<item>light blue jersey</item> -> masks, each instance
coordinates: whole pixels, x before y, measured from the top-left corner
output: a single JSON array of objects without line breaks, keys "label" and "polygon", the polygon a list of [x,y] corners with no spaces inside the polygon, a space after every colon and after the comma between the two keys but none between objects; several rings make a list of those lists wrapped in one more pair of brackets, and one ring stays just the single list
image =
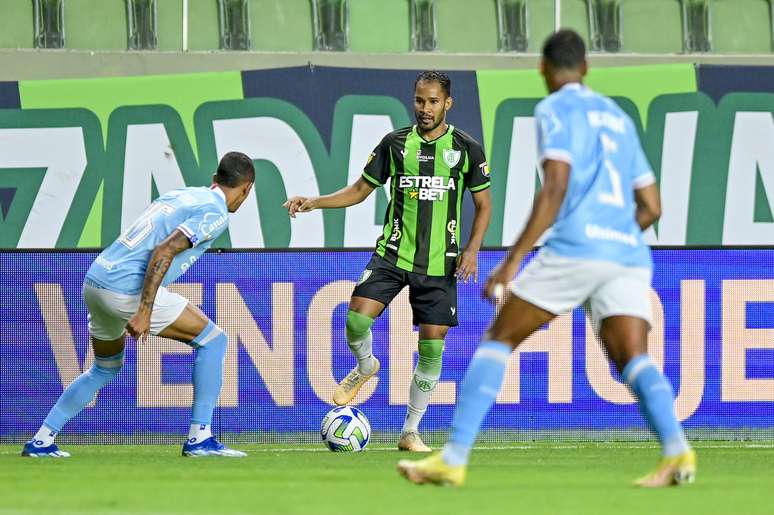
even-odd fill
[{"label": "light blue jersey", "polygon": [[175,257],[162,282],[163,287],[174,281],[190,267],[228,226],[228,212],[224,194],[218,188],[190,187],[172,191],[163,195],[153,202],[129,228],[97,257],[87,272],[87,279],[111,291],[132,295],[141,293],[148,262],[156,246],[176,230],[180,230],[190,241],[192,246]]},{"label": "light blue jersey", "polygon": [[632,121],[613,101],[578,84],[568,84],[539,103],[535,110],[538,133],[538,146],[540,163],[547,159],[564,161],[571,165],[568,188],[552,230],[544,244],[544,249],[561,256],[612,261],[627,266],[652,267],[651,256],[635,218],[634,190],[655,183],[655,177],[642,150],[636,129]]}]

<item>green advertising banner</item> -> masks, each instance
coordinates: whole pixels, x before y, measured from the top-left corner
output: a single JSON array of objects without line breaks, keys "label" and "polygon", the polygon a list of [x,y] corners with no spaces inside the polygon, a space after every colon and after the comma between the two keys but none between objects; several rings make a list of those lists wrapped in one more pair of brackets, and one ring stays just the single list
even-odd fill
[{"label": "green advertising banner", "polygon": [[[0,248],[54,248],[99,247],[111,243],[159,193],[187,185],[208,185],[220,155],[236,149],[253,157],[258,173],[254,195],[231,219],[230,230],[215,246],[244,248],[329,247],[370,247],[379,234],[387,199],[381,189],[359,205],[347,209],[308,213],[291,222],[280,205],[288,196],[327,194],[357,179],[369,153],[387,132],[412,123],[414,71],[306,67],[258,71],[143,77],[2,83],[0,99]],[[666,245],[768,245],[774,240],[771,198],[774,193],[774,94],[729,91],[716,98],[697,90],[696,67],[682,64],[594,69],[586,82],[591,88],[614,98],[635,121],[661,189],[664,216],[648,236],[650,243]],[[451,72],[455,104],[448,119],[484,144],[492,172],[494,211],[486,245],[509,245],[525,222],[541,182],[535,147],[534,107],[546,92],[536,70]],[[466,211],[468,224],[472,210],[468,201]]]}]

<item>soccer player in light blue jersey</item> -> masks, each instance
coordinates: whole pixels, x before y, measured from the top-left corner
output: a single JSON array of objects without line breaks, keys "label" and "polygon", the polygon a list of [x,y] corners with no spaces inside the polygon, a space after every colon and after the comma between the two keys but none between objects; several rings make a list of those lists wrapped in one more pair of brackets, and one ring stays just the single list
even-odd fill
[{"label": "soccer player in light blue jersey", "polygon": [[[661,443],[663,457],[656,470],[634,483],[649,488],[693,482],[697,460],[675,415],[673,388],[645,353],[651,316],[649,289],[652,276],[652,260],[641,233],[660,217],[660,199],[654,176],[640,146],[635,125],[613,101],[581,85],[587,70],[584,42],[575,31],[560,30],[548,38],[544,46],[541,68],[550,95],[536,106],[539,157],[544,173],[544,182],[525,227],[504,261],[492,272],[485,287],[484,296],[496,300],[510,284],[505,303],[482,340],[466,372],[452,424],[450,438],[442,452],[420,461],[401,460],[397,469],[413,483],[463,484],[469,455],[484,418],[499,394],[510,352],[545,323],[583,303],[608,354],[639,401],[642,412]],[[541,250],[514,279],[525,256],[548,229],[552,228]]]},{"label": "soccer player in light blue jersey", "polygon": [[67,387],[49,413],[38,432],[23,448],[22,457],[68,457],[69,453],[60,450],[54,441],[66,422],[79,413],[95,396],[98,390],[117,376],[123,365],[126,332],[143,342],[149,333],[183,342],[195,349],[193,375],[194,397],[190,431],[182,452],[183,456],[246,456],[243,452],[227,448],[211,435],[211,419],[223,383],[223,366],[228,336],[195,305],[165,288],[188,269],[228,227],[228,214],[237,210],[251,191],[255,176],[253,162],[244,153],[230,152],[221,159],[211,187],[191,187],[172,191],[161,196],[114,242],[97,257],[87,272],[83,286],[83,297],[89,312],[89,331],[95,356],[94,364]]}]

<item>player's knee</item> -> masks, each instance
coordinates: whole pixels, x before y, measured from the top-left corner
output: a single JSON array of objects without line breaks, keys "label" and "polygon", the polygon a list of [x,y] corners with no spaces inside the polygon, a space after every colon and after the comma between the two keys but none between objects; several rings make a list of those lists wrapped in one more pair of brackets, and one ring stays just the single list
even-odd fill
[{"label": "player's knee", "polygon": [[207,326],[188,344],[195,349],[209,345],[211,346],[215,343],[227,343],[227,335],[220,327],[210,320],[207,325]]},{"label": "player's knee", "polygon": [[348,309],[346,321],[346,331],[347,339],[351,341],[360,339],[368,333],[374,321],[372,318]]},{"label": "player's knee", "polygon": [[96,374],[102,377],[105,382],[110,381],[118,375],[124,363],[124,352],[122,351],[115,355],[106,357],[100,356],[96,356],[92,367],[92,373]]},{"label": "player's knee", "polygon": [[445,345],[444,340],[440,339],[420,340],[418,346],[418,355],[419,353],[418,367],[423,370],[430,372],[440,372],[442,364],[442,357]]}]

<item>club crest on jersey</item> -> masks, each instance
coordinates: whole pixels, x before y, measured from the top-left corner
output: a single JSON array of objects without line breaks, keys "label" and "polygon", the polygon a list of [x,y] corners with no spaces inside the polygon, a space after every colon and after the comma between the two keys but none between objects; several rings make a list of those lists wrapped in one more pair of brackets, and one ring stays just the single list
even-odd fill
[{"label": "club crest on jersey", "polygon": [[457,150],[449,149],[444,149],[443,154],[443,158],[445,163],[451,168],[455,167],[459,163],[461,156],[461,151]]}]

